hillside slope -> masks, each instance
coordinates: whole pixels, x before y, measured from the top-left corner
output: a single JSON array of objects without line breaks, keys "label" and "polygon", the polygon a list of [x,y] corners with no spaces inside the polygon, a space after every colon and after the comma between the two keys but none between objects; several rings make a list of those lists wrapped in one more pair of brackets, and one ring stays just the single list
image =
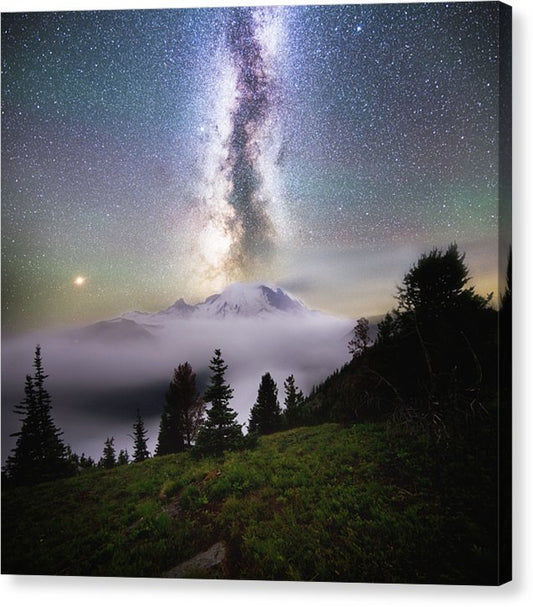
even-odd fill
[{"label": "hillside slope", "polygon": [[256,450],[227,454],[223,460],[206,459],[195,462],[188,454],[172,455],[33,487],[2,491],[2,573],[117,576],[160,576],[218,542],[223,542],[228,552],[221,565],[207,572],[190,575],[247,579],[319,580],[370,582],[447,583],[496,584],[496,546],[492,544],[495,500],[490,453],[481,446],[448,459],[444,450],[437,459],[420,440],[392,434],[381,424],[358,425],[349,428],[328,424],[323,426],[300,428],[261,438]]}]

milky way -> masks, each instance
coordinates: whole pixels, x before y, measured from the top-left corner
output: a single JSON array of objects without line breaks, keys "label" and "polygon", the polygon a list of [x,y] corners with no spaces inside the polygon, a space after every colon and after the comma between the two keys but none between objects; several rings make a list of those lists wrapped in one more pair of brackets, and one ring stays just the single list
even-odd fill
[{"label": "milky way", "polygon": [[200,279],[204,279],[211,287],[219,288],[234,280],[253,277],[270,266],[275,252],[276,229],[271,215],[273,206],[272,193],[268,187],[268,177],[274,171],[273,152],[277,147],[276,132],[276,120],[279,107],[278,75],[275,70],[275,50],[272,46],[279,24],[272,9],[232,9],[228,19],[220,57],[222,66],[215,66],[220,79],[215,81],[219,98],[217,113],[221,122],[213,124],[212,144],[216,151],[209,159],[201,208],[204,226],[199,235],[201,267]]}]

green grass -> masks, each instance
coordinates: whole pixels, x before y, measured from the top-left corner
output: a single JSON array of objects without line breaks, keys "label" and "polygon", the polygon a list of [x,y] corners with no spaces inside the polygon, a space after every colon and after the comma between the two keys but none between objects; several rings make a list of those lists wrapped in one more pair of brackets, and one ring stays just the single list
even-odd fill
[{"label": "green grass", "polygon": [[382,424],[369,424],[346,428],[331,424],[297,429],[261,438],[255,450],[226,454],[224,458],[195,461],[188,454],[170,455],[106,471],[96,471],[61,481],[2,491],[2,573],[120,576],[158,576],[223,538],[230,549],[224,572],[218,570],[214,575],[245,579],[358,581],[363,582],[494,583],[496,563],[495,532],[495,487],[488,454],[477,449],[449,459],[444,452],[436,456],[421,439],[391,435]]}]

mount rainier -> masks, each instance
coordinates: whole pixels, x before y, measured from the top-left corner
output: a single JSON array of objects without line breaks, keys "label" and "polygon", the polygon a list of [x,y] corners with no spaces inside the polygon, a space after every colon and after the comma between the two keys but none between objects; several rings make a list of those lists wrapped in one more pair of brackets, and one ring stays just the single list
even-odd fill
[{"label": "mount rainier", "polygon": [[245,317],[266,318],[274,316],[284,317],[291,316],[295,317],[320,314],[308,309],[301,301],[280,288],[260,283],[235,283],[230,285],[220,293],[209,296],[204,302],[194,305],[187,304],[183,298],[178,299],[174,304],[162,311],[153,314],[142,312],[130,312],[122,315],[121,318],[147,324],[163,321],[170,319],[211,318]]},{"label": "mount rainier", "polygon": [[303,302],[279,287],[258,283],[233,283],[217,294],[211,295],[202,302],[194,305],[188,304],[182,297],[167,308],[155,313],[136,311],[127,312],[116,318],[95,323],[72,333],[76,338],[114,341],[137,340],[146,340],[166,330],[172,330],[172,325],[185,321],[190,323],[196,321],[229,321],[243,319],[267,321],[281,320],[295,322],[306,320],[324,321],[328,319],[337,319],[307,308]]}]

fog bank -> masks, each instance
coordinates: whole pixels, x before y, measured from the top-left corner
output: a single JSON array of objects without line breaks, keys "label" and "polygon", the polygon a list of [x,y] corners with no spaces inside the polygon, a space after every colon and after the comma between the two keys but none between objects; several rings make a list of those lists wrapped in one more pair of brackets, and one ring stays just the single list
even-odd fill
[{"label": "fog bank", "polygon": [[149,333],[139,332],[137,325],[130,335],[128,326],[119,333],[104,325],[89,327],[82,331],[68,330],[35,333],[4,340],[2,346],[2,462],[6,458],[14,444],[14,439],[8,435],[21,428],[17,416],[12,413],[13,406],[23,399],[25,375],[33,372],[32,365],[36,343],[41,345],[45,372],[49,375],[46,384],[52,398],[54,420],[64,432],[64,439],[75,451],[99,459],[106,436],[114,436],[116,449],[127,448],[130,455],[133,449],[132,427],[137,407],[144,418],[148,431],[150,452],[155,451],[159,420],[164,402],[164,396],[174,368],[188,360],[198,377],[198,388],[202,392],[209,377],[208,365],[215,349],[220,348],[228,369],[226,378],[234,390],[234,397],[230,404],[237,411],[240,424],[247,422],[250,409],[255,401],[261,376],[268,371],[278,384],[280,404],[284,400],[283,381],[292,373],[304,394],[349,360],[347,345],[354,321],[319,315],[302,318],[276,318],[178,319],[150,329]]}]

